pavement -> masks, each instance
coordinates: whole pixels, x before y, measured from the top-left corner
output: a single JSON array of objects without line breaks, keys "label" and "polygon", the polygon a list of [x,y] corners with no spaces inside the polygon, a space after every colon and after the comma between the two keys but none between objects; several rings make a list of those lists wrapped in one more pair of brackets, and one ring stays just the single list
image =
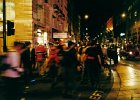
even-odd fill
[{"label": "pavement", "polygon": [[[24,100],[106,100],[104,99],[111,97],[107,95],[109,95],[114,83],[114,80],[117,81],[116,79],[113,79],[118,77],[116,71],[111,70],[111,72],[109,75],[109,70],[105,69],[102,73],[100,81],[100,84],[98,88],[92,89],[91,88],[90,83],[91,82],[87,81],[87,84],[81,84],[80,78],[76,80],[76,81],[73,86],[72,94],[68,97],[66,97],[62,94],[63,86],[63,82],[61,81],[54,87],[56,88],[51,88],[51,79],[48,77],[47,76],[43,77],[37,77],[36,80],[32,81],[32,84],[27,88],[25,90],[24,98],[21,99]],[[113,68],[111,65],[111,69]],[[116,87],[114,87],[114,88],[118,88]],[[112,94],[111,96],[113,97]],[[118,87],[119,88],[119,85]],[[115,99],[115,96],[114,97]]]},{"label": "pavement", "polygon": [[24,94],[21,100],[140,100],[140,79],[139,81],[140,75],[140,62],[129,62],[129,63],[122,60],[123,61],[119,61],[119,64],[116,66],[112,65],[110,66],[111,70],[111,73],[106,69],[102,72],[99,86],[98,88],[92,89],[88,80],[87,83],[88,84],[81,84],[80,77],[78,78],[77,76],[77,79],[73,85],[72,94],[66,97],[67,96],[63,95],[63,80],[62,82],[61,78],[54,88],[51,87],[52,79],[46,75],[47,76],[42,77],[38,76],[36,71],[34,72],[35,78],[36,79],[32,80],[30,86],[29,84],[29,88],[25,88]]},{"label": "pavement", "polygon": [[[88,84],[82,84],[81,85],[80,80],[77,80],[73,86],[73,95],[72,93],[69,97],[65,97],[64,95],[62,95],[63,86],[63,82],[60,81],[56,86],[55,88],[51,88],[51,78],[50,80],[47,76],[42,78],[43,77],[40,77],[30,85],[30,88],[26,89],[25,90],[25,94],[23,99],[21,100],[140,100],[140,83],[139,79],[140,75],[140,65],[129,64],[121,62],[119,62],[119,63],[116,67],[112,66],[110,66],[111,70],[111,74],[110,75],[108,70],[104,70],[104,71],[101,76],[100,86],[99,87],[94,89],[95,90],[91,89],[90,83],[91,82],[87,81]],[[136,65],[136,69],[135,67]]]}]

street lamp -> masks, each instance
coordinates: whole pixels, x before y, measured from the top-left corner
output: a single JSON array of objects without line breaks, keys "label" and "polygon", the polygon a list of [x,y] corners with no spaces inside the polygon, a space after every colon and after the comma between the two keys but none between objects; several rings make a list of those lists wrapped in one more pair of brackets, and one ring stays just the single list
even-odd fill
[{"label": "street lamp", "polygon": [[122,13],[121,17],[124,18],[126,17],[126,14],[124,13]]},{"label": "street lamp", "polygon": [[83,17],[86,19],[90,18],[89,17],[87,14]]},{"label": "street lamp", "polygon": [[127,26],[126,21],[127,23],[126,18],[127,17],[125,12],[124,11],[121,15],[121,20],[122,18],[121,22],[122,21],[120,25],[121,25],[120,37],[123,45],[124,44],[125,44],[126,41],[125,40],[127,37],[126,30]]}]

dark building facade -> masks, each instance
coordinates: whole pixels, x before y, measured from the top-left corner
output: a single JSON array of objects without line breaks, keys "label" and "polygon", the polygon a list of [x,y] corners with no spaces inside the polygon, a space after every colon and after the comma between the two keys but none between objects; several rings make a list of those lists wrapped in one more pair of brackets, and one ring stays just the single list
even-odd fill
[{"label": "dark building facade", "polygon": [[77,42],[78,42],[79,38],[80,34],[79,36],[80,30],[79,29],[80,25],[79,22],[80,24],[79,20],[80,22],[79,18],[80,19],[78,15],[78,11],[76,7],[76,3],[78,2],[72,0],[68,0],[67,11],[68,9],[68,16],[67,14],[68,18],[68,32],[70,36],[72,41]]},{"label": "dark building facade", "polygon": [[[139,7],[140,3],[140,0],[126,0],[121,3],[123,4],[119,6],[121,6],[119,10],[116,10],[116,11],[113,16],[113,25],[114,33],[114,37],[117,38],[124,40],[126,40],[126,43],[130,43],[130,42],[134,44],[140,44],[140,5]],[[124,33],[124,35],[121,34]]]}]

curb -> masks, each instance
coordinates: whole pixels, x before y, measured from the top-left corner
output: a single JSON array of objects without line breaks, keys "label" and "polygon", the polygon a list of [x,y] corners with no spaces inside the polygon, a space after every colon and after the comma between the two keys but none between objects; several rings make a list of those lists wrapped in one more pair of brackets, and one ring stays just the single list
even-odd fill
[{"label": "curb", "polygon": [[[117,67],[114,71],[113,69],[113,73],[112,71],[114,79],[113,85],[111,90],[106,97],[106,100],[116,100],[118,96],[120,89],[121,85],[121,81],[120,76],[117,70]],[[120,65],[119,63],[117,66]]]}]

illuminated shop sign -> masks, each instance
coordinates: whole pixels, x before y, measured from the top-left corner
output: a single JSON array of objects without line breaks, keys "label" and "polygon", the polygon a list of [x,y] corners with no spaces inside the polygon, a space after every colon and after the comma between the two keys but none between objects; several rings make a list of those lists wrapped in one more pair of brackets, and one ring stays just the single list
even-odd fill
[{"label": "illuminated shop sign", "polygon": [[67,33],[53,33],[53,38],[67,38],[67,36],[68,38]]}]

